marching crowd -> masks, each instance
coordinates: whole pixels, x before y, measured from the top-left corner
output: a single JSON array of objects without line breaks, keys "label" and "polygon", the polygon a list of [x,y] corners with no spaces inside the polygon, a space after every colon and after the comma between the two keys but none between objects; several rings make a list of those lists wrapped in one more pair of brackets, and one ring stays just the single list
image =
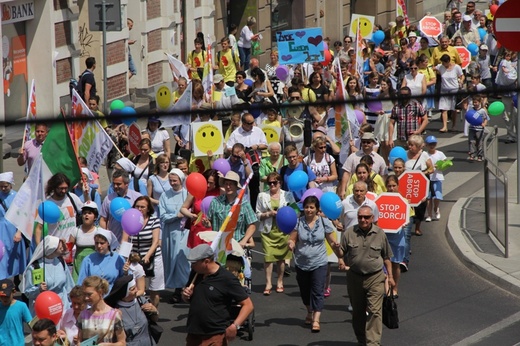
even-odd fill
[{"label": "marching crowd", "polygon": [[[382,305],[384,294],[398,299],[400,275],[410,269],[411,237],[424,234],[420,224],[440,219],[443,173],[436,163],[447,159],[436,147],[438,141],[430,124],[433,109],[441,112],[442,126],[438,132],[455,131],[460,112],[479,112],[479,123],[465,123],[469,161],[483,161],[482,138],[488,119],[488,98],[501,89],[515,86],[517,54],[497,47],[491,23],[469,0],[464,14],[455,9],[445,13],[444,34],[439,37],[423,36],[416,25],[405,25],[403,16],[383,29],[385,37],[379,46],[364,40],[362,70],[356,69],[356,39],[348,36],[331,44],[331,54],[340,68],[336,71],[333,60],[289,66],[281,72],[278,51],[272,49],[269,63],[262,69],[253,49],[261,36],[254,33],[256,19],[250,16],[236,39],[236,25],[220,42],[221,48],[214,56],[214,92],[221,95],[207,100],[202,81],[207,55],[203,35],[198,35],[185,63],[192,80],[177,79],[173,99],[178,100],[190,82],[193,90],[192,122],[223,120],[224,153],[220,158],[209,151],[205,157],[195,157],[189,125],[175,126],[171,132],[161,126],[161,116],[151,115],[141,136],[138,155],[129,154],[127,126],[107,118],[110,124],[103,125],[120,150],[112,149],[105,162],[110,185],[102,186],[98,172],[89,171],[85,158],[79,158],[84,181],[73,187],[66,171],[54,175],[46,182],[45,197],[59,207],[62,216],[55,224],[36,219],[33,239],[28,239],[4,218],[15,196],[13,172],[0,173],[0,237],[6,251],[0,263],[0,345],[23,345],[22,321],[29,323],[38,312],[38,297],[48,291],[56,292],[64,306],[63,313],[56,322],[44,318],[32,325],[34,344],[49,345],[57,341],[73,345],[93,338],[103,345],[155,345],[158,340],[156,324],[161,290],[173,289],[168,303],[190,302],[187,345],[226,345],[252,310],[254,305],[238,281],[214,261],[214,253],[199,233],[220,230],[242,187],[246,189],[233,237],[242,247],[255,247],[254,238],[261,239],[265,276],[264,296],[284,292],[284,276],[295,270],[301,298],[307,312],[303,322],[318,333],[325,298],[332,294],[330,285],[331,265],[335,262],[346,275],[354,332],[360,344],[379,345],[382,332]],[[430,179],[430,196],[410,211],[410,221],[396,233],[386,233],[377,225],[378,209],[373,200],[382,192],[398,192],[399,176],[407,170],[423,171]],[[335,108],[327,103],[336,100],[342,82],[347,100],[358,118],[359,130],[344,144],[336,135]],[[47,137],[48,126],[37,124],[34,139],[26,142],[17,160],[29,172]],[[135,235],[129,234],[116,209],[121,198],[139,212],[140,228]],[[514,93],[499,92],[506,109],[502,114],[508,130],[507,142],[516,141]],[[299,214],[294,226],[287,230],[276,221],[279,209],[291,205]],[[331,191],[341,198],[338,217],[330,217],[319,197]],[[464,70],[455,46],[477,47],[470,65]],[[189,174],[202,173],[203,197],[186,184]],[[234,317],[223,311],[232,298],[242,306],[239,315]],[[279,140],[268,140],[263,125],[278,128]],[[99,100],[94,93],[87,100],[97,115]],[[304,184],[293,184],[300,171],[306,176]],[[21,291],[23,303],[13,299],[14,290]],[[394,148],[403,147],[400,156],[392,156]],[[124,257],[120,253],[127,243],[131,249]],[[212,197],[209,207],[204,205],[205,197]],[[484,93],[466,95],[461,90]]]}]

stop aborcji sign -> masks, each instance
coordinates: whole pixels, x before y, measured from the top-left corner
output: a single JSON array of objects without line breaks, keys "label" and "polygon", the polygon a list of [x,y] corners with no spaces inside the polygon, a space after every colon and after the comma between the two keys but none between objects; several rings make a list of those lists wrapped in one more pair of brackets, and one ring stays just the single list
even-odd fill
[{"label": "stop aborcji sign", "polygon": [[516,0],[510,0],[502,3],[498,8],[495,14],[493,23],[494,29],[494,33],[498,42],[508,49],[514,51],[520,51],[520,42],[519,38],[520,30],[520,1]]},{"label": "stop aborcji sign", "polygon": [[420,205],[423,200],[427,198],[429,189],[430,182],[423,172],[419,171],[405,171],[399,178],[399,192],[405,199],[409,201],[410,206],[416,207],[416,206]]},{"label": "stop aborcji sign", "polygon": [[378,208],[379,213],[378,220],[378,226],[388,233],[397,233],[405,224],[409,222],[410,214],[410,207],[406,199],[402,197],[400,193],[383,193],[374,201]]},{"label": "stop aborcji sign", "polygon": [[425,16],[420,20],[419,24],[421,32],[427,36],[431,36],[436,37],[443,33],[441,32],[443,31],[441,22],[436,18],[432,16]]}]

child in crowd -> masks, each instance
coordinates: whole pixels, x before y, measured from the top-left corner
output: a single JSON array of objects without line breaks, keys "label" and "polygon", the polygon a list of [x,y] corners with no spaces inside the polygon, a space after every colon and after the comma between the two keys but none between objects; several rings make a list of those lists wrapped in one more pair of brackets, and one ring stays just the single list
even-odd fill
[{"label": "child in crowd", "polygon": [[473,97],[473,108],[476,112],[480,114],[482,118],[482,123],[477,125],[470,125],[469,130],[468,142],[469,146],[469,153],[468,160],[471,161],[477,160],[478,162],[482,161],[483,153],[483,139],[484,129],[487,124],[489,117],[486,109],[482,107],[482,98],[479,94]]},{"label": "child in crowd", "polygon": [[145,272],[141,264],[140,265],[141,258],[138,253],[132,252],[129,256],[128,261],[124,264],[123,270],[125,274],[133,275],[135,282],[136,280],[137,291],[136,295],[139,297],[145,295],[146,286],[145,279]]},{"label": "child in crowd", "polygon": [[28,323],[33,319],[26,304],[15,299],[14,296],[15,287],[13,282],[8,279],[0,280],[0,345],[25,345],[24,334],[24,329],[23,322]]},{"label": "child in crowd", "polygon": [[[443,199],[442,190],[442,184],[444,180],[444,175],[439,169],[435,168],[434,172],[430,176],[430,186],[427,205],[425,222],[429,222],[433,220],[439,220],[441,216],[439,206],[440,201]],[[446,160],[446,156],[443,152],[436,149],[436,147],[438,142],[435,136],[428,136],[425,140],[428,150],[428,154],[431,160],[434,167],[436,167],[436,162],[442,160]]]}]

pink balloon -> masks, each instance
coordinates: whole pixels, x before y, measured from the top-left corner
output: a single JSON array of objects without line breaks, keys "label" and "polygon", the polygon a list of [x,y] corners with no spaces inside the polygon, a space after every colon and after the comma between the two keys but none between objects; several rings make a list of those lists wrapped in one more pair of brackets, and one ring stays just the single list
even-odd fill
[{"label": "pink balloon", "polygon": [[364,113],[360,110],[357,109],[355,110],[354,111],[359,124],[362,124],[364,122],[365,118],[365,117]]},{"label": "pink balloon", "polygon": [[207,196],[202,200],[201,207],[201,211],[205,214],[207,215],[208,213],[211,202],[215,197],[216,196]]},{"label": "pink balloon", "polygon": [[218,171],[224,175],[229,171],[231,170],[230,164],[229,163],[226,159],[222,158],[218,158],[220,159],[215,160],[212,166],[213,169]]},{"label": "pink balloon", "polygon": [[276,75],[281,81],[285,81],[288,75],[289,71],[286,65],[279,65],[276,69],[275,71]]},{"label": "pink balloon", "polygon": [[144,218],[141,212],[134,208],[130,208],[124,212],[122,216],[121,223],[123,229],[128,235],[133,236],[137,235],[142,229],[144,225]]},{"label": "pink balloon", "polygon": [[323,192],[321,189],[317,188],[310,188],[312,189],[308,189],[302,196],[300,200],[303,201],[308,197],[310,196],[314,196],[318,198],[318,200],[320,199],[323,193]]}]

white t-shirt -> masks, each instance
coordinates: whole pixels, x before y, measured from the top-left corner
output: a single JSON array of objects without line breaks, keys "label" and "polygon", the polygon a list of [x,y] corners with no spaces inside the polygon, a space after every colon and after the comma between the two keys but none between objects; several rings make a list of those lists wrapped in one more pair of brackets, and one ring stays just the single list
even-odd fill
[{"label": "white t-shirt", "polygon": [[[335,160],[332,156],[327,153],[322,158],[321,162],[316,162],[316,156],[314,152],[311,155],[304,158],[303,162],[315,173],[316,177],[328,177],[332,174],[331,169],[331,165],[335,164]],[[320,189],[324,192],[334,192],[335,182],[327,182],[317,183],[315,180],[316,187]]]},{"label": "white t-shirt", "polygon": [[429,156],[427,152],[423,151],[422,151],[418,159],[416,160],[407,160],[405,163],[405,169],[408,170],[412,170],[419,171],[417,170],[423,171],[427,169],[427,165],[426,163],[430,157]]},{"label": "white t-shirt", "polygon": [[253,35],[254,37],[254,34],[248,26],[247,25],[242,28],[238,42],[238,47],[247,48],[251,48],[251,40]]},{"label": "white t-shirt", "polygon": [[442,64],[438,64],[436,68],[440,72],[442,80],[441,89],[442,92],[453,92],[459,90],[459,85],[458,78],[464,73],[459,65],[454,65],[451,70],[446,69]]},{"label": "white t-shirt", "polygon": [[[56,200],[51,195],[47,200],[54,202],[58,206],[63,217],[63,219],[54,224],[48,224],[48,235],[55,236],[68,241],[71,234],[75,233],[76,227],[76,213],[74,207],[71,202],[69,197],[65,196],[62,200]],[[74,201],[77,210],[80,212],[83,206],[83,202],[73,193],[69,193],[69,195]],[[43,221],[38,214],[36,220],[39,224],[43,224]]]},{"label": "white t-shirt", "polygon": [[[432,163],[435,168],[436,161],[446,160],[447,157],[445,155],[442,151],[436,150],[434,154],[428,154],[430,159],[432,160]],[[430,175],[430,180],[433,181],[442,181],[444,180],[444,176],[441,170],[436,169],[433,171],[435,172]]]},{"label": "white t-shirt", "polygon": [[169,139],[170,137],[167,131],[159,129],[154,132],[149,132],[151,131],[147,130],[150,136],[152,145],[152,150],[155,154],[159,155],[163,153],[164,153],[164,141]]}]

